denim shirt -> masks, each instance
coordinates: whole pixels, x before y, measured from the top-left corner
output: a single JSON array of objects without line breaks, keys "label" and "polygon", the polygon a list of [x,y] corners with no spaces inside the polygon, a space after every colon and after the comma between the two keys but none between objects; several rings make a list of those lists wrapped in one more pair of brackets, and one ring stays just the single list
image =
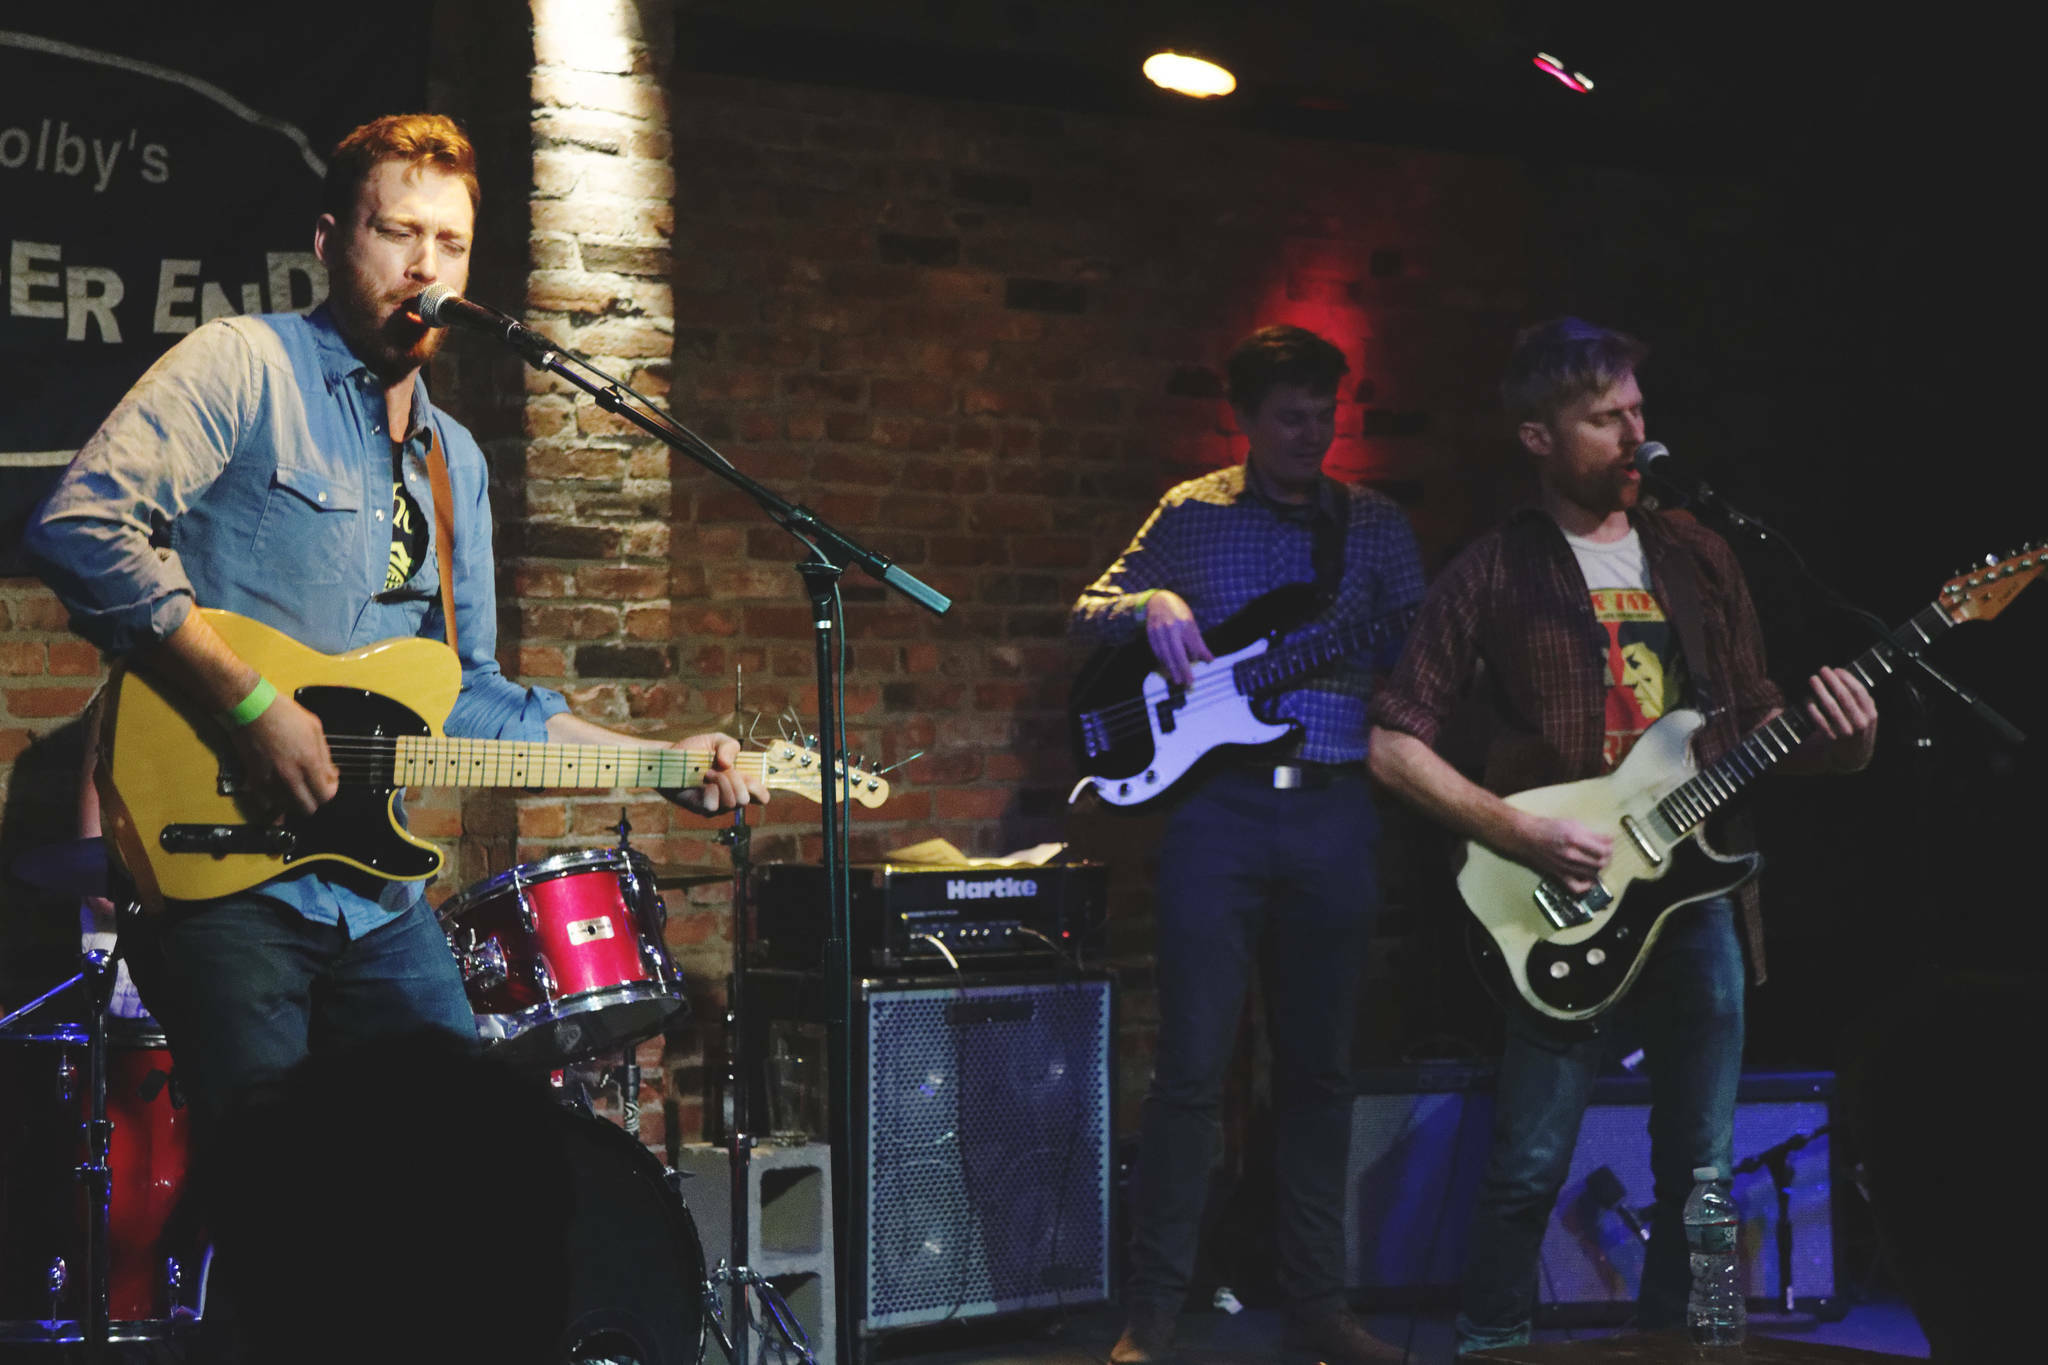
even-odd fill
[{"label": "denim shirt", "polygon": [[[558,692],[522,686],[503,676],[495,659],[497,626],[486,465],[473,436],[430,404],[423,381],[415,380],[413,422],[402,452],[407,486],[429,523],[430,547],[399,601],[378,602],[390,560],[393,450],[382,387],[341,338],[324,306],[313,313],[234,317],[208,322],[172,348],[142,377],[72,462],[29,527],[25,545],[81,635],[111,655],[125,655],[170,636],[195,604],[223,608],[267,624],[328,655],[402,635],[445,638],[425,455],[428,423],[439,433],[448,462],[454,506],[454,587],[463,687],[444,728],[450,736],[545,741],[545,718],[568,708]],[[340,924],[353,938],[386,922],[422,898],[423,883],[360,877],[325,863],[265,884],[261,889],[317,923]]]}]

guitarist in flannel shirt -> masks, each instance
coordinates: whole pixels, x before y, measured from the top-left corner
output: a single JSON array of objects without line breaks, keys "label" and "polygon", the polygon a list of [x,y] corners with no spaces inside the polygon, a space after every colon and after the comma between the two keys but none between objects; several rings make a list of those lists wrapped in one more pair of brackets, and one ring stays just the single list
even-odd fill
[{"label": "guitarist in flannel shirt", "polygon": [[[1371,771],[1390,788],[1458,833],[1582,893],[1614,855],[1614,835],[1567,817],[1539,817],[1506,804],[1502,795],[1608,773],[1659,716],[1683,704],[1707,714],[1695,740],[1698,761],[1710,764],[1783,707],[1783,696],[1765,673],[1761,634],[1739,567],[1727,545],[1688,516],[1644,508],[1633,455],[1644,440],[1643,397],[1634,373],[1646,350],[1633,338],[1566,317],[1522,332],[1501,385],[1506,407],[1538,476],[1539,500],[1466,548],[1433,583],[1394,673],[1372,702]],[[1743,1036],[1744,948],[1760,981],[1762,943],[1753,885],[1671,911],[1633,989],[1593,1032],[1562,1033],[1530,1009],[1512,1008],[1497,1088],[1494,1142],[1471,1231],[1459,1328],[1459,1353],[1527,1342],[1536,1291],[1538,1249],[1600,1067],[1621,1037],[1643,1046],[1651,1073],[1651,1142],[1656,1208],[1639,1297],[1638,1324],[1648,1331],[1683,1325],[1690,1273],[1679,1215],[1697,1166],[1729,1170]],[[1807,712],[1819,729],[1784,765],[1787,771],[1848,772],[1868,765],[1875,739],[1876,705],[1854,675],[1831,667],[1813,676]],[[1454,710],[1468,703],[1484,709],[1488,739],[1482,783],[1469,780],[1432,748]]]}]

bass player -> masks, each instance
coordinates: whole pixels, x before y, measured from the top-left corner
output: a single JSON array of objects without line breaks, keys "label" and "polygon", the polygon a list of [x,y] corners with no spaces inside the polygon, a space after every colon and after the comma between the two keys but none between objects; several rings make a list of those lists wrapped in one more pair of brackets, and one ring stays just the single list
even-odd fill
[{"label": "bass player", "polygon": [[[1696,757],[1709,764],[1784,705],[1764,669],[1761,633],[1740,569],[1726,544],[1685,515],[1645,510],[1633,455],[1644,440],[1643,400],[1635,372],[1647,350],[1631,337],[1564,317],[1526,330],[1517,338],[1501,388],[1506,408],[1538,477],[1538,501],[1465,549],[1431,587],[1392,678],[1373,698],[1370,767],[1378,780],[1446,826],[1580,893],[1589,890],[1614,851],[1612,835],[1567,817],[1541,818],[1506,804],[1503,795],[1609,772],[1657,717],[1683,704],[1705,713]],[[1470,1236],[1458,1328],[1458,1353],[1527,1342],[1535,1300],[1539,1243],[1567,1171],[1596,1074],[1619,1036],[1643,1046],[1651,1078],[1651,1159],[1657,1203],[1638,1302],[1638,1325],[1649,1331],[1683,1325],[1690,1274],[1680,1215],[1697,1166],[1729,1170],[1744,1021],[1743,948],[1754,980],[1763,980],[1761,927],[1753,884],[1671,912],[1631,992],[1590,1036],[1553,1029],[1532,1010],[1512,1008],[1498,1081],[1493,1145]],[[1851,673],[1825,668],[1812,678],[1808,713],[1818,730],[1785,764],[1787,771],[1850,772],[1868,765],[1878,718],[1868,691]],[[1469,780],[1433,749],[1454,710],[1477,704],[1487,719],[1484,786]]]},{"label": "bass player", "polygon": [[[1367,928],[1377,901],[1377,822],[1363,762],[1373,658],[1361,650],[1277,696],[1273,712],[1300,725],[1299,736],[1277,748],[1225,748],[1185,785],[1161,845],[1156,901],[1159,1031],[1154,1075],[1144,1101],[1127,1329],[1109,1357],[1120,1365],[1171,1359],[1176,1316],[1188,1291],[1203,1206],[1218,1151],[1220,1095],[1253,965],[1266,945],[1265,991],[1274,1060],[1278,1268],[1290,1302],[1283,1357],[1338,1363],[1399,1359],[1401,1353],[1367,1334],[1343,1305],[1345,1246],[1341,1217],[1351,1121],[1353,1000]],[[1423,581],[1413,535],[1402,512],[1379,492],[1326,478],[1321,467],[1334,438],[1338,382],[1349,367],[1337,346],[1299,327],[1268,326],[1239,343],[1228,360],[1228,397],[1249,447],[1245,461],[1170,489],[1124,553],[1082,594],[1071,615],[1070,634],[1100,646],[1147,638],[1163,677],[1184,686],[1214,657],[1202,634],[1283,585],[1314,582],[1328,604],[1320,619],[1330,625],[1387,617],[1419,599]],[[1182,721],[1200,724],[1192,692]]]}]

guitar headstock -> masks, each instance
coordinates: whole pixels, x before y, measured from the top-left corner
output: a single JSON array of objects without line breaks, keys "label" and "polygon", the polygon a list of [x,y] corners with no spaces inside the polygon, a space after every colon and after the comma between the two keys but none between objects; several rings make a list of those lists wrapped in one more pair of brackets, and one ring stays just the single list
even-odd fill
[{"label": "guitar headstock", "polygon": [[1946,581],[1937,603],[1953,623],[1992,619],[2024,588],[2048,566],[2048,550],[2038,541],[2004,556],[1988,555],[1983,565],[1968,569]]},{"label": "guitar headstock", "polygon": [[[816,802],[822,799],[824,775],[820,755],[815,748],[796,740],[778,739],[763,744],[760,750],[765,782],[770,788],[792,791]],[[870,809],[881,806],[889,798],[889,784],[879,775],[857,764],[850,766],[842,762],[837,767],[847,777],[846,788],[852,800]],[[835,776],[832,784],[836,791],[840,786],[841,779]]]}]

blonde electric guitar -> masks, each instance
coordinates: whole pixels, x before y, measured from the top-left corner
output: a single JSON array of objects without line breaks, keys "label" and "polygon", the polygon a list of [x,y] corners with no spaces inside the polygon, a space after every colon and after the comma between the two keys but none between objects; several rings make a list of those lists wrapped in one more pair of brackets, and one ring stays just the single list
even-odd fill
[{"label": "blonde electric guitar", "polygon": [[[340,794],[313,814],[278,821],[248,791],[233,748],[217,721],[168,696],[140,674],[117,668],[107,690],[97,773],[105,831],[144,904],[217,897],[249,888],[303,865],[329,861],[389,880],[421,880],[440,870],[441,852],[402,827],[395,816],[398,790],[411,786],[552,788],[685,788],[700,784],[713,758],[709,752],[627,746],[591,746],[448,738],[441,730],[460,689],[460,663],[444,643],[422,638],[393,639],[339,655],[322,655],[268,626],[233,613],[207,609],[206,618],[235,652],[321,720],[340,776]],[[797,743],[777,742],[741,753],[735,766],[771,788],[820,800],[826,785],[816,753]],[[845,768],[829,783],[833,794],[874,808],[888,799],[888,784],[870,772]]]},{"label": "blonde electric guitar", "polygon": [[[1801,745],[1816,728],[1801,709],[1774,716],[1704,771],[1695,762],[1690,741],[1704,719],[1697,711],[1676,710],[1653,724],[1614,771],[1601,777],[1524,791],[1506,799],[1516,808],[1546,817],[1570,819],[1613,837],[1613,858],[1592,888],[1578,893],[1475,842],[1468,844],[1457,887],[1485,936],[1474,935],[1482,971],[1502,999],[1518,998],[1553,1021],[1587,1021],[1617,1003],[1633,984],[1669,916],[1681,908],[1728,892],[1756,875],[1759,856],[1725,857],[1704,845],[1702,826]],[[1937,600],[1892,634],[1917,650],[1964,621],[1991,619],[2048,565],[2048,554],[2038,545],[1949,579]],[[1876,645],[1847,667],[1870,688],[1896,669],[1900,646]]]}]

